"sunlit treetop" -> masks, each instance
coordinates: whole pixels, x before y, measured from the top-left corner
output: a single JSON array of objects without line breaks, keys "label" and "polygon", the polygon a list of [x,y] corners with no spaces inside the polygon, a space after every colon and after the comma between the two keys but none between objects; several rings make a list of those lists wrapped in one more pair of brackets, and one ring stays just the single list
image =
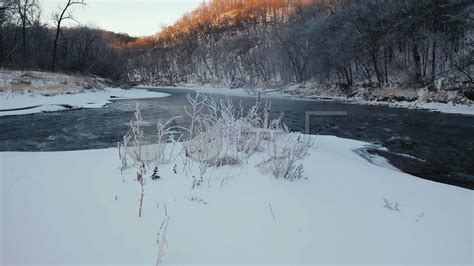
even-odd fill
[{"label": "sunlit treetop", "polygon": [[182,38],[194,35],[198,33],[206,33],[231,28],[237,28],[254,23],[266,23],[281,22],[293,19],[304,18],[318,12],[331,12],[336,5],[351,1],[349,0],[214,0],[212,1],[203,3],[196,9],[186,14],[173,25],[165,27],[158,33],[154,35],[137,39],[131,46],[146,47],[153,47],[159,43],[163,44],[178,38]]}]

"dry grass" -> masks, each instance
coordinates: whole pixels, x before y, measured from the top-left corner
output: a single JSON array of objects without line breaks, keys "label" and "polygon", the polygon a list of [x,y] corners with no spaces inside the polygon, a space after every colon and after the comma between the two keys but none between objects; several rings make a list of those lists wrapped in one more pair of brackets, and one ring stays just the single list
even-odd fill
[{"label": "dry grass", "polygon": [[224,156],[224,157],[207,160],[206,163],[208,167],[214,167],[233,166],[240,166],[242,161],[237,158],[235,158],[228,156]]},{"label": "dry grass", "polygon": [[45,92],[49,95],[54,95],[60,93],[70,93],[83,90],[96,89],[103,89],[105,86],[93,78],[62,74],[63,73],[40,72],[36,71],[22,72],[18,71],[2,70],[0,73],[0,90],[9,90],[18,92],[39,91]]}]

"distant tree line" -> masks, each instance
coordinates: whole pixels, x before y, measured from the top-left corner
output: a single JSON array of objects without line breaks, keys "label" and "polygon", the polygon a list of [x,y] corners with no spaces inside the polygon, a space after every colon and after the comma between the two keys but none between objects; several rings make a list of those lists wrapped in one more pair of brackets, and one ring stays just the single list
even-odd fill
[{"label": "distant tree line", "polygon": [[7,0],[0,8],[0,67],[27,70],[38,70],[57,71],[82,74],[91,74],[118,80],[126,78],[127,50],[120,48],[135,39],[123,34],[117,34],[85,26],[65,27],[60,24],[67,20],[74,20],[73,9],[75,5],[84,5],[85,1],[63,0],[63,6],[49,15],[53,18],[55,23],[54,27],[48,26],[41,22],[40,0]]},{"label": "distant tree line", "polygon": [[474,46],[473,38],[474,6],[471,0],[216,0],[205,2],[198,8],[184,16],[173,25],[164,28],[155,35],[137,39],[129,36],[84,26],[64,27],[62,22],[73,19],[74,6],[86,4],[81,0],[62,0],[62,8],[48,15],[55,21],[54,27],[41,23],[40,0],[6,0],[0,7],[0,68],[33,69],[89,74],[125,81],[169,85],[184,83],[216,83],[233,86],[258,85],[278,85],[311,82],[326,86],[338,86],[350,92],[354,86],[377,87],[395,85],[416,87],[429,85],[443,78],[445,82],[456,82],[472,88],[473,80]]},{"label": "distant tree line", "polygon": [[284,84],[310,82],[338,85],[349,90],[358,84],[376,87],[394,84],[406,86],[426,86],[441,78],[466,84],[472,87],[473,77],[474,49],[473,34],[474,4],[469,0],[260,0],[215,0],[203,4],[196,10],[186,15],[174,25],[164,28],[158,35],[139,39],[127,46],[131,56],[128,65],[128,79],[140,82],[171,85],[179,83],[224,83],[232,85]]}]

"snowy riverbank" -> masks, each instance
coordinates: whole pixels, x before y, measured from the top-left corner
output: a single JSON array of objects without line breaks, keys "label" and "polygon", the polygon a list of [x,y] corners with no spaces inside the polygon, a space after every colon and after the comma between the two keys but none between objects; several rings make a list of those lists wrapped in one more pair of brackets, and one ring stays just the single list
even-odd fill
[{"label": "snowy riverbank", "polygon": [[367,143],[327,136],[313,136],[315,144],[310,150],[309,156],[302,161],[307,179],[293,182],[261,174],[255,166],[255,157],[239,167],[226,166],[213,169],[210,181],[205,179],[202,186],[192,189],[193,179],[184,175],[182,155],[170,164],[161,166],[160,172],[161,180],[155,181],[149,180],[153,169],[148,170],[145,188],[144,217],[137,217],[140,186],[134,179],[135,170],[130,170],[121,175],[117,149],[42,153],[0,152],[1,202],[1,244],[2,264],[103,264],[155,264],[158,255],[157,234],[166,211],[170,218],[166,236],[168,248],[162,262],[166,264],[221,264],[225,263],[246,264],[350,263],[355,264],[458,264],[473,265],[473,191],[423,180],[386,167],[375,166],[353,151],[364,147]]},{"label": "snowy riverbank", "polygon": [[18,92],[10,91],[0,92],[0,116],[13,115],[19,115],[45,112],[60,111],[69,109],[88,108],[100,108],[112,102],[111,100],[129,99],[156,98],[169,96],[166,93],[152,92],[140,89],[125,90],[117,88],[106,88],[99,90],[80,90],[64,93],[59,93],[51,95],[44,91],[38,91]]},{"label": "snowy riverbank", "polygon": [[8,70],[2,70],[0,73],[0,116],[30,114],[34,113],[59,111],[71,109],[88,108],[100,108],[112,102],[110,100],[166,97],[168,94],[135,89],[127,90],[107,87],[106,80],[99,78],[75,76],[57,73],[34,71],[25,72]]},{"label": "snowy riverbank", "polygon": [[307,84],[305,85],[295,85],[285,89],[284,93],[296,94],[308,98],[333,100],[356,104],[375,105],[389,106],[389,107],[413,109],[423,109],[445,113],[474,115],[474,102],[458,91],[450,91],[440,88],[436,88],[430,91],[426,88],[414,89],[403,89],[396,87],[390,87],[378,89],[357,88],[348,96],[339,89],[335,88],[325,90],[313,84]]},{"label": "snowy riverbank", "polygon": [[417,109],[423,109],[438,112],[451,114],[455,114],[474,115],[474,105],[466,105],[460,104],[456,105],[451,103],[427,102],[422,101],[406,102],[408,101],[393,102],[375,101],[371,101],[355,99],[345,99],[342,101],[355,104],[378,105],[398,108]]}]

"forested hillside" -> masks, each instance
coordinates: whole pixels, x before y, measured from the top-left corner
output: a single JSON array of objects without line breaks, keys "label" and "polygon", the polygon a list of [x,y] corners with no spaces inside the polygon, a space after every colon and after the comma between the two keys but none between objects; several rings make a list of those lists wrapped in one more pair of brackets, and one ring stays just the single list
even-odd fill
[{"label": "forested hillside", "polygon": [[[74,27],[61,27],[59,30],[55,27],[48,26],[41,21],[43,17],[54,17],[56,26],[63,9],[53,10],[50,14],[41,12],[41,0],[8,0],[0,4],[0,68],[9,68],[27,70],[58,70],[62,72],[77,73],[85,75],[92,74],[118,80],[126,77],[126,51],[120,48],[135,39],[123,34],[119,34],[81,25]],[[63,15],[62,20],[74,20],[73,8],[69,8]],[[58,2],[64,6],[68,3],[86,4],[82,1],[66,1]]]},{"label": "forested hillside", "polygon": [[383,0],[214,0],[186,15],[175,24],[163,29],[158,35],[140,39],[128,45],[132,56],[129,62],[129,79],[138,82],[172,85],[183,83],[221,84],[234,86],[255,85],[266,86],[310,82],[325,86],[338,86],[349,91],[355,86],[378,87],[392,85],[416,87],[431,85],[442,77],[446,84],[455,84],[459,87],[472,86],[474,54],[473,29],[474,10],[472,1],[464,0]]},{"label": "forested hillside", "polygon": [[[215,0],[203,3],[200,7],[185,15],[173,25],[164,28],[155,35],[136,39],[127,35],[109,32],[84,26],[69,28],[47,26],[40,21],[41,16],[52,15],[58,21],[60,13],[40,14],[40,0],[9,0],[0,9],[0,67],[17,69],[54,70],[84,74],[93,74],[126,82],[162,85],[175,85],[184,83],[221,85],[234,87],[245,86],[276,86],[309,83],[324,89],[337,87],[345,93],[351,93],[355,87],[375,88],[382,87],[418,88],[444,84],[445,88],[468,89],[473,87],[474,44],[473,40],[474,6],[470,0],[266,0]],[[85,4],[84,0],[71,2]],[[71,9],[65,13],[67,19]]]}]

